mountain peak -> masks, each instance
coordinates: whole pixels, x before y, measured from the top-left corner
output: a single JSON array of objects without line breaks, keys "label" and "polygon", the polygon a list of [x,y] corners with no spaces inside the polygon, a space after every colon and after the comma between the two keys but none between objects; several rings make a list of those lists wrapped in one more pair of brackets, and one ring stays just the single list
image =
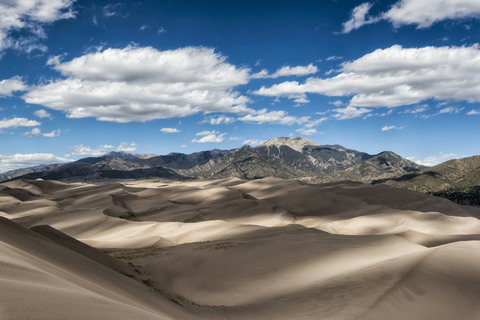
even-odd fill
[{"label": "mountain peak", "polygon": [[272,139],[262,143],[262,144],[258,145],[258,147],[266,147],[271,146],[273,145],[278,147],[282,145],[285,145],[299,152],[302,152],[303,147],[306,146],[320,146],[318,143],[302,137],[278,137],[273,139]]}]

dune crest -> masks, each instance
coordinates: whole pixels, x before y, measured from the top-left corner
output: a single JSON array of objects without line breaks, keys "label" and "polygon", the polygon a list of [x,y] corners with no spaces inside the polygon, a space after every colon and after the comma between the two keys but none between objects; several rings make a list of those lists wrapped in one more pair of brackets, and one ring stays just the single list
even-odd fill
[{"label": "dune crest", "polygon": [[[447,200],[407,190],[348,182],[313,185],[275,178],[246,181],[234,178],[182,182],[138,181],[100,185],[59,183],[54,181],[21,180],[0,184],[0,274],[2,307],[0,313],[1,319],[36,318],[62,319],[70,312],[78,314],[88,305],[88,318],[115,319],[394,319],[477,319],[480,311],[476,303],[480,297],[480,275],[475,269],[480,263],[480,209],[458,205]],[[20,310],[18,301],[28,301],[30,308]]]}]

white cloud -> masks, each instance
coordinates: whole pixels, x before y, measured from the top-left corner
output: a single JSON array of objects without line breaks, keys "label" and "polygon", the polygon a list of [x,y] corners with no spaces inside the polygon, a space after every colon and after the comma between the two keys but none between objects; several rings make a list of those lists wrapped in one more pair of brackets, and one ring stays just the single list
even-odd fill
[{"label": "white cloud", "polygon": [[54,66],[61,63],[61,61],[65,58],[67,54],[65,52],[64,54],[53,56],[49,56],[48,61],[47,59],[46,65],[52,65]]},{"label": "white cloud", "polygon": [[304,135],[323,134],[322,132],[318,132],[315,128],[308,129],[304,128],[299,128],[301,129],[297,129],[296,132],[298,132]]},{"label": "white cloud", "polygon": [[391,109],[387,112],[381,113],[377,113],[373,114],[371,113],[366,115],[363,119],[366,119],[370,117],[384,117],[391,114],[395,110]]},{"label": "white cloud", "polygon": [[[420,115],[421,118],[426,119],[436,116],[444,114],[449,114],[453,113],[457,114],[461,112],[464,108],[463,108],[451,106],[442,109],[438,112],[434,114],[426,115],[424,114]],[[445,104],[442,104],[444,103],[440,104],[439,103],[439,107]]]},{"label": "white cloud", "polygon": [[430,108],[427,104],[423,105],[417,106],[412,109],[408,109],[403,112],[405,113],[409,113],[413,114],[422,113],[430,109]]},{"label": "white cloud", "polygon": [[367,2],[355,7],[352,11],[350,19],[342,25],[343,27],[342,33],[348,33],[352,31],[361,27],[361,26],[375,23],[380,20],[377,18],[368,17],[367,15],[373,4]]},{"label": "white cloud", "polygon": [[426,166],[434,166],[449,160],[458,158],[457,154],[452,153],[448,154],[441,154],[437,156],[430,156],[422,160],[419,159],[413,156],[411,157],[407,157],[407,159],[415,162],[418,164]]},{"label": "white cloud", "polygon": [[311,128],[320,124],[329,119],[327,118],[329,117],[322,117],[322,118],[314,120],[310,120],[310,119],[304,124],[304,128]]},{"label": "white cloud", "polygon": [[165,29],[162,27],[158,29],[157,32],[157,36],[159,34],[166,33],[166,29]]},{"label": "white cloud", "polygon": [[220,132],[213,130],[215,131],[204,131],[196,133],[197,136],[203,136],[215,134],[217,134]]},{"label": "white cloud", "polygon": [[38,104],[67,113],[67,117],[74,118],[94,117],[99,120],[120,122],[141,121],[174,117],[183,117],[202,112],[248,113],[254,111],[245,107],[249,99],[232,89],[236,86],[249,82],[249,69],[245,68],[240,69],[226,62],[226,57],[214,52],[214,49],[199,47],[189,47],[172,50],[160,51],[150,47],[135,47],[129,46],[123,49],[108,49],[87,54],[64,63],[56,64],[54,68],[68,78],[56,80],[44,85],[39,85],[23,96],[27,103]]},{"label": "white cloud", "polygon": [[327,61],[340,60],[344,58],[340,56],[329,56],[331,57],[327,57],[326,60]]},{"label": "white cloud", "polygon": [[181,145],[182,149],[183,148],[189,147],[186,145]]},{"label": "white cloud", "polygon": [[29,154],[17,154],[11,155],[0,155],[0,173],[1,173],[17,169],[21,169],[43,164],[62,163],[73,161],[65,158],[58,157],[52,154],[37,153]]},{"label": "white cloud", "polygon": [[39,122],[34,120],[30,120],[26,118],[18,118],[16,117],[11,119],[3,118],[3,120],[0,120],[0,129],[14,128],[19,127],[30,127],[39,126],[42,124]]},{"label": "white cloud", "polygon": [[138,145],[134,142],[130,142],[128,143],[126,142],[122,142],[116,149],[116,151],[132,152],[136,151],[136,146]]},{"label": "white cloud", "polygon": [[42,133],[40,129],[38,128],[34,128],[30,131],[28,131],[22,134],[23,135],[30,137],[37,137],[35,138],[44,137],[56,137],[60,135],[61,131],[59,130],[55,130],[49,133]]},{"label": "white cloud", "polygon": [[[47,37],[44,27],[45,26],[59,20],[72,18],[76,15],[72,8],[75,0],[12,0],[8,1],[0,1],[0,54],[4,51],[9,48],[27,52],[37,49],[45,52],[48,49],[38,41]],[[26,32],[27,34],[18,38],[11,36],[15,32]]]},{"label": "white cloud", "polygon": [[330,102],[328,103],[331,104],[337,107],[339,107],[345,104],[341,101],[337,100],[338,101]]},{"label": "white cloud", "polygon": [[480,110],[472,110],[468,112],[467,115],[476,115],[480,114]]},{"label": "white cloud", "polygon": [[96,148],[92,148],[88,146],[85,146],[82,144],[74,146],[72,152],[64,157],[68,157],[72,155],[85,156],[100,156],[105,154],[111,151],[117,151],[132,152],[136,151],[136,143],[134,142],[126,143],[128,142],[123,142],[117,147],[110,145],[101,145]]},{"label": "white cloud", "polygon": [[249,145],[255,147],[264,142],[264,141],[256,139],[247,139],[249,140],[244,140],[243,143],[245,145]]},{"label": "white cloud", "polygon": [[236,141],[243,140],[243,138],[239,137],[231,137],[230,136],[229,141],[231,140]]},{"label": "white cloud", "polygon": [[150,27],[147,25],[142,25],[139,29],[139,31],[142,31]]},{"label": "white cloud", "polygon": [[123,3],[119,2],[120,3],[105,5],[107,6],[103,7],[103,12],[104,16],[109,17],[119,16],[120,17],[125,18],[129,15],[126,13],[124,13],[125,9],[125,5]]},{"label": "white cloud", "polygon": [[202,123],[209,123],[212,125],[226,124],[230,124],[236,121],[236,119],[232,117],[228,117],[221,115],[223,116],[214,117],[210,117],[203,120]]},{"label": "white cloud", "polygon": [[219,134],[219,132],[215,131],[205,131],[195,134],[198,136],[203,136],[202,138],[198,139],[196,139],[196,138],[192,140],[192,143],[222,143],[225,139],[225,137],[226,133]]},{"label": "white cloud", "polygon": [[403,129],[403,127],[389,126],[385,126],[380,130],[384,131],[388,131],[393,129],[397,129],[398,130]]},{"label": "white cloud", "polygon": [[164,133],[177,133],[181,132],[181,131],[175,128],[163,128],[158,131],[160,131]]},{"label": "white cloud", "polygon": [[381,14],[377,17],[365,17],[373,4],[367,2],[360,5],[353,9],[351,19],[343,24],[343,33],[348,33],[365,25],[375,23],[381,20],[386,20],[393,24],[395,28],[405,25],[417,25],[417,29],[427,28],[438,22],[449,19],[453,19],[480,18],[480,2],[476,0],[400,0],[393,5],[388,11]]},{"label": "white cloud", "polygon": [[254,115],[251,114],[238,118],[238,120],[246,122],[251,122],[259,124],[266,123],[271,123],[287,125],[299,124],[303,124],[309,121],[309,117],[302,117],[288,116],[288,113],[284,111],[272,111],[268,112],[266,108],[259,111]]},{"label": "white cloud", "polygon": [[465,108],[453,107],[447,107],[445,108],[441,110],[440,110],[438,114],[453,113],[458,113],[456,114],[461,113],[459,112]]},{"label": "white cloud", "polygon": [[1,81],[0,82],[0,97],[11,97],[13,92],[20,91],[25,91],[29,88],[23,82],[21,77],[17,76],[16,76],[9,79],[5,79]]},{"label": "white cloud", "polygon": [[413,104],[429,99],[434,99],[438,101],[455,101],[480,102],[480,54],[479,45],[456,47],[439,47],[405,48],[395,45],[389,48],[376,50],[354,61],[342,63],[341,73],[333,77],[324,79],[312,77],[301,84],[296,81],[289,81],[273,85],[269,89],[263,86],[252,94],[276,97],[315,93],[330,96],[352,96],[348,106],[355,107],[394,107]]},{"label": "white cloud", "polygon": [[34,115],[40,118],[51,118],[51,114],[46,111],[42,109],[34,111]]},{"label": "white cloud", "polygon": [[307,65],[309,66],[297,66],[295,67],[285,66],[279,69],[273,74],[270,75],[267,70],[263,70],[260,72],[252,75],[251,77],[254,78],[276,78],[286,76],[303,76],[316,73],[318,72],[318,68],[312,64]]},{"label": "white cloud", "polygon": [[443,0],[439,1],[431,0],[401,0],[393,5],[391,9],[383,14],[381,18],[388,20],[396,27],[412,24],[417,25],[417,28],[427,28],[437,22],[448,19],[462,19],[472,17],[478,18],[480,13],[480,2],[476,0]]},{"label": "white cloud", "polygon": [[298,97],[296,98],[295,98],[294,102],[298,103],[295,106],[297,107],[303,104],[309,103],[310,102],[307,98],[306,96],[302,95]]},{"label": "white cloud", "polygon": [[371,109],[361,108],[358,109],[354,107],[349,106],[345,108],[341,108],[333,109],[334,112],[338,113],[331,116],[339,120],[343,120],[350,119],[362,116],[363,114],[368,113],[372,111]]}]

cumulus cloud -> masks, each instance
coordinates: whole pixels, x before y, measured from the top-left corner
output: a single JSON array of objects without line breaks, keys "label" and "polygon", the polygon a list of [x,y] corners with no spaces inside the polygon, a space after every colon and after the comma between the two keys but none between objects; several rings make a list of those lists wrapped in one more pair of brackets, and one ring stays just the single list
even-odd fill
[{"label": "cumulus cloud", "polygon": [[[11,48],[27,52],[37,49],[44,51],[48,50],[45,46],[40,44],[38,40],[48,38],[43,27],[59,20],[72,18],[76,15],[72,8],[75,0],[12,0],[10,1],[0,1],[0,54],[7,49]],[[13,38],[12,33],[20,31],[29,34],[19,38]]]},{"label": "cumulus cloud", "polygon": [[20,91],[26,91],[28,88],[28,86],[24,84],[21,77],[17,76],[16,76],[9,79],[5,79],[1,81],[0,82],[0,97],[11,97],[13,92]]},{"label": "cumulus cloud", "polygon": [[136,146],[138,145],[134,142],[122,142],[116,149],[116,151],[132,152],[136,151]]},{"label": "cumulus cloud", "polygon": [[225,137],[226,133],[220,133],[216,131],[203,131],[196,134],[198,136],[202,136],[202,138],[198,139],[194,138],[191,143],[222,143],[225,139]]},{"label": "cumulus cloud", "polygon": [[403,127],[389,126],[385,126],[380,130],[384,131],[388,131],[393,129],[397,129],[398,130],[403,129]]},{"label": "cumulus cloud", "polygon": [[67,62],[55,64],[54,68],[67,78],[54,81],[34,88],[23,96],[27,103],[37,104],[65,112],[69,118],[94,117],[99,120],[120,122],[141,121],[174,117],[183,117],[202,112],[207,113],[211,112],[248,113],[252,111],[245,106],[250,100],[232,89],[236,86],[249,82],[249,69],[236,67],[226,62],[226,57],[213,51],[215,49],[199,47],[189,47],[172,50],[159,51],[151,47],[128,47],[121,49],[111,49],[89,53]]},{"label": "cumulus cloud", "polygon": [[34,115],[40,118],[51,118],[51,114],[46,111],[42,109],[34,111]]},{"label": "cumulus cloud", "polygon": [[243,143],[245,145],[249,145],[253,147],[255,147],[264,142],[264,141],[256,139],[247,139],[249,140],[244,140]]},{"label": "cumulus cloud", "polygon": [[61,63],[61,61],[65,58],[67,54],[65,52],[64,54],[53,56],[49,56],[49,58],[47,60],[46,65],[52,65],[54,66]]},{"label": "cumulus cloud", "polygon": [[111,151],[117,151],[132,152],[136,151],[136,142],[123,142],[117,147],[110,145],[101,145],[96,148],[92,148],[88,146],[85,146],[82,144],[74,146],[70,154],[65,155],[65,157],[69,157],[73,155],[82,156],[101,156]]},{"label": "cumulus cloud", "polygon": [[314,93],[329,96],[352,96],[348,105],[352,107],[394,107],[413,104],[429,99],[434,99],[440,101],[455,101],[480,102],[480,55],[479,44],[470,46],[454,47],[437,47],[407,48],[397,45],[384,49],[379,49],[356,60],[342,63],[340,74],[332,77],[323,79],[314,77],[309,78],[302,84],[296,81],[289,81],[274,85],[268,88],[263,86],[252,94],[275,97],[299,95],[309,93]]},{"label": "cumulus cloud", "polygon": [[297,66],[295,67],[285,66],[279,69],[273,74],[269,74],[267,70],[263,70],[260,72],[252,75],[252,78],[276,78],[286,76],[303,76],[316,73],[318,72],[318,68],[312,64],[307,65],[309,66]]},{"label": "cumulus cloud", "polygon": [[337,100],[338,101],[330,102],[328,103],[331,104],[337,107],[339,107],[345,104],[341,101]]},{"label": "cumulus cloud", "polygon": [[340,56],[329,56],[331,57],[327,57],[326,60],[327,61],[340,60],[344,58]]},{"label": "cumulus cloud", "polygon": [[367,2],[360,5],[353,9],[350,20],[344,23],[342,33],[348,33],[365,25],[375,23],[381,20],[386,20],[393,24],[395,28],[405,25],[417,25],[418,29],[423,28],[427,28],[438,22],[449,19],[455,19],[478,18],[480,15],[480,3],[476,0],[443,0],[439,1],[435,0],[400,0],[393,5],[389,10],[381,14],[377,17],[367,17],[367,13],[371,9],[372,4]]},{"label": "cumulus cloud", "polygon": [[210,123],[211,125],[228,124],[235,122],[236,120],[235,118],[231,117],[224,116],[222,115],[223,116],[214,117],[210,117],[203,120],[202,123]]},{"label": "cumulus cloud", "polygon": [[372,111],[371,109],[361,108],[358,109],[354,107],[349,106],[345,108],[339,108],[331,110],[335,112],[338,113],[331,116],[335,118],[339,120],[343,120],[350,119],[362,116],[363,115]]},{"label": "cumulus cloud", "polygon": [[380,18],[376,18],[368,17],[367,15],[373,4],[367,2],[355,7],[352,11],[350,19],[341,26],[343,26],[342,33],[348,33],[354,30],[359,28],[364,25],[371,24],[378,22]]},{"label": "cumulus cloud", "polygon": [[298,132],[302,134],[303,135],[308,135],[319,134],[323,134],[322,132],[318,132],[315,128],[308,129],[304,128],[299,128],[301,129],[297,129],[296,132]]},{"label": "cumulus cloud", "polygon": [[407,159],[415,162],[418,164],[426,166],[434,166],[449,160],[458,158],[457,154],[452,153],[448,154],[439,153],[441,154],[437,156],[431,156],[424,158],[426,159],[421,160],[413,156],[411,157],[407,157]]},{"label": "cumulus cloud", "polygon": [[207,130],[200,132],[196,133],[197,136],[203,136],[215,134],[221,133],[219,132],[214,130],[212,131],[205,131]]},{"label": "cumulus cloud", "polygon": [[314,120],[310,120],[310,119],[304,124],[304,128],[311,128],[320,124],[329,119],[327,118],[329,117],[322,117],[322,118]]},{"label": "cumulus cloud", "polygon": [[444,0],[440,1],[430,0],[402,0],[394,4],[390,10],[382,14],[382,18],[388,20],[396,27],[411,24],[417,25],[417,28],[427,28],[437,22],[448,19],[462,19],[472,17],[479,17],[480,13],[480,2],[473,0]]},{"label": "cumulus cloud", "polygon": [[23,135],[30,137],[37,137],[35,138],[44,137],[56,137],[60,135],[61,131],[59,130],[55,130],[49,133],[42,133],[40,129],[41,128],[34,128],[30,131],[28,131],[22,134]]},{"label": "cumulus cloud", "polygon": [[164,133],[177,133],[181,132],[181,131],[175,128],[163,128],[158,131],[160,131]]},{"label": "cumulus cloud", "polygon": [[37,153],[27,154],[17,154],[11,155],[0,155],[0,173],[1,173],[17,169],[26,168],[39,165],[46,164],[59,163],[63,163],[73,161],[68,159],[56,156],[52,154]]},{"label": "cumulus cloud", "polygon": [[11,119],[3,118],[0,122],[0,129],[14,128],[21,127],[30,127],[39,126],[42,124],[39,122],[34,120],[30,120],[26,118],[18,118],[16,117]]},{"label": "cumulus cloud", "polygon": [[287,112],[281,110],[279,111],[270,111],[269,113],[267,109],[263,109],[259,111],[254,115],[251,114],[238,118],[238,120],[246,122],[250,122],[260,124],[267,123],[288,125],[299,124],[303,124],[309,121],[310,117],[302,117],[288,116]]}]

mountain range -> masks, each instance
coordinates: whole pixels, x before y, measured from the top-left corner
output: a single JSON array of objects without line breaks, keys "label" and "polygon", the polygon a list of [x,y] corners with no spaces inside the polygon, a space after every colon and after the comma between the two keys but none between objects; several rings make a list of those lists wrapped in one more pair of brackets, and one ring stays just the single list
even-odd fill
[{"label": "mountain range", "polygon": [[120,180],[164,179],[182,181],[194,179],[237,178],[249,180],[273,177],[298,180],[311,184],[327,183],[347,180],[365,183],[388,185],[443,197],[461,204],[480,206],[480,156],[452,160],[433,167],[426,167],[404,158],[390,151],[385,151],[374,155],[336,145],[320,145],[313,141],[302,137],[279,137],[267,141],[255,147],[247,145],[231,150],[222,150],[216,149],[188,154],[178,153],[170,153],[166,155],[142,154],[132,154],[124,152],[111,152],[101,156],[83,158],[71,163],[43,165],[6,172],[0,175],[0,182],[18,179],[32,179],[57,180],[66,182],[83,181],[99,183]]},{"label": "mountain range", "polygon": [[247,180],[269,177],[275,177],[287,179],[297,179],[313,183],[347,180],[354,180],[366,182],[418,171],[423,167],[392,152],[384,152],[373,155],[335,145],[320,145],[308,139],[299,137],[280,137],[265,142],[254,148],[248,145],[232,150],[214,150],[198,152],[190,154],[172,153],[163,156],[131,154],[124,152],[111,152],[99,157],[89,157],[65,164],[54,164],[6,172],[0,175],[0,181],[23,178],[68,181],[91,181],[121,179],[142,179],[157,178],[179,180],[203,178],[217,178],[236,177]]},{"label": "mountain range", "polygon": [[480,206],[480,156],[475,156],[459,159],[455,159],[445,162],[434,167],[424,169],[420,171],[395,177],[386,178],[372,181],[372,184],[383,184],[396,187],[403,188],[446,198],[451,200],[460,204]]},{"label": "mountain range", "polygon": [[354,180],[368,183],[374,180],[383,179],[418,171],[425,168],[390,151],[382,152],[376,155],[350,149],[337,145],[320,145],[313,141],[300,137],[279,137],[265,142],[254,148],[248,145],[232,150],[220,150],[216,149],[189,154],[173,153],[161,156],[132,154],[123,152],[111,152],[99,157],[89,157],[65,164],[55,164],[11,171],[0,174],[0,182],[15,179],[36,179],[68,181],[93,181],[119,179],[143,179],[156,178],[178,180],[184,180],[202,178],[217,178],[236,177],[247,180],[269,177],[275,177],[287,179],[297,179],[310,183],[318,183],[345,180]]}]

